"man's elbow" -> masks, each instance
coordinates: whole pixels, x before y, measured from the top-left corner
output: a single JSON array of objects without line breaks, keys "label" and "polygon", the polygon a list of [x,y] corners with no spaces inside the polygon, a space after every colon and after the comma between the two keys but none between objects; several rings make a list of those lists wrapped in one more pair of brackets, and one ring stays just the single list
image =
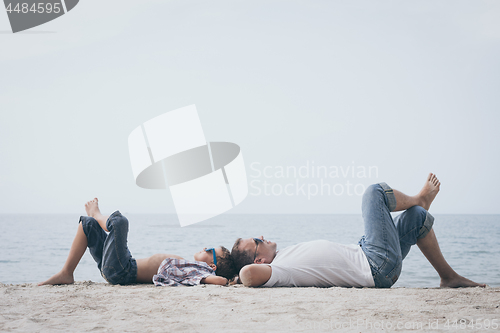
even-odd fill
[{"label": "man's elbow", "polygon": [[240,280],[243,285],[247,287],[253,287],[258,286],[253,281],[254,276],[252,276],[252,268],[250,265],[246,265],[248,266],[245,266],[241,269],[239,274]]}]

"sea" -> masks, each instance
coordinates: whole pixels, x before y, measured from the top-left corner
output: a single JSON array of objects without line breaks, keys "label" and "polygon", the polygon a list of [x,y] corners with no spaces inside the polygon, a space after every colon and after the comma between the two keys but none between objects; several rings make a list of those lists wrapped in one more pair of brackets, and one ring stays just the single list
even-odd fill
[{"label": "sea", "polygon": [[[252,214],[246,215],[226,214],[186,227],[180,227],[176,215],[129,214],[121,211],[130,221],[128,241],[129,248],[134,258],[144,258],[156,253],[176,254],[192,261],[194,253],[206,247],[225,246],[230,250],[236,238],[261,237],[278,243],[278,250],[300,242],[323,239],[343,244],[356,244],[363,234],[363,223],[361,215],[264,215]],[[78,225],[79,215],[0,215],[0,282],[4,284],[20,284],[41,282],[58,272],[64,264]],[[460,274],[477,282],[485,283],[492,287],[500,287],[500,215],[435,215],[434,229],[443,254],[450,265]],[[415,245],[403,262],[403,270],[399,279],[393,287],[407,287],[432,288],[439,287],[440,277]],[[105,282],[87,250],[74,274],[75,281]]]}]

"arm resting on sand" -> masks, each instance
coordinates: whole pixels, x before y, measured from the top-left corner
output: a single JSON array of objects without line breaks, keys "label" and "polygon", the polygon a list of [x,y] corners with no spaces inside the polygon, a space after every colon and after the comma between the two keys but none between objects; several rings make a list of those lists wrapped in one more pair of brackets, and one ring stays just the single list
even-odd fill
[{"label": "arm resting on sand", "polygon": [[246,266],[242,268],[239,275],[241,281],[245,286],[250,287],[257,287],[262,285],[266,283],[271,277],[272,269],[270,266],[262,264],[252,264]]},{"label": "arm resting on sand", "polygon": [[201,282],[203,284],[209,284],[226,285],[228,281],[225,277],[224,279],[224,277],[212,275],[202,279]]}]

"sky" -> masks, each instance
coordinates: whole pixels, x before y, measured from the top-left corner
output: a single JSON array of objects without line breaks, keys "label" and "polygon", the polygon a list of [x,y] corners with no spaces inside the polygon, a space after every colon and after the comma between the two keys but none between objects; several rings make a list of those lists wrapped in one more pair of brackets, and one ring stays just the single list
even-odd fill
[{"label": "sky", "polygon": [[0,10],[0,213],[83,213],[83,203],[98,196],[103,210],[137,213],[176,213],[168,190],[149,190],[136,187],[128,153],[128,135],[140,124],[166,112],[195,103],[207,140],[233,142],[240,145],[250,186],[247,199],[226,214],[359,214],[362,190],[372,183],[383,182],[410,195],[418,193],[428,173],[433,171],[443,184],[430,212],[444,214],[499,214],[500,160],[497,146],[500,142],[500,2],[496,1],[236,1],[82,0],[73,10],[55,20],[23,32],[12,34],[6,12]]}]

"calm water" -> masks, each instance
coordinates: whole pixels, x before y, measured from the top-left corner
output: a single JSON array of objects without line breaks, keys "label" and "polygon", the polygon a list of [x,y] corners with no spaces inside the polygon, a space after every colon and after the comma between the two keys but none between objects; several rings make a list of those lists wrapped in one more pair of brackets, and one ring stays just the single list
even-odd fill
[{"label": "calm water", "polygon": [[[123,213],[130,220],[129,247],[135,258],[143,258],[155,253],[168,253],[180,255],[187,259],[192,259],[192,255],[205,247],[224,245],[230,249],[236,237],[252,237],[262,235],[266,238],[277,242],[278,249],[304,241],[319,239],[327,239],[338,243],[349,244],[357,243],[363,232],[361,215],[224,215],[188,227],[180,228],[175,215],[140,215]],[[79,216],[69,215],[0,215],[0,282],[8,284],[32,283],[42,281],[59,271],[64,263],[76,230]],[[437,215],[434,227],[444,256],[458,273],[478,282],[483,282],[496,287],[500,286],[500,268],[498,264],[500,257],[500,215]],[[439,279],[433,268],[415,245],[403,263],[403,272],[395,287],[439,287]],[[92,258],[87,251],[74,274],[77,281],[90,280],[97,282],[105,282],[100,275]]]}]

